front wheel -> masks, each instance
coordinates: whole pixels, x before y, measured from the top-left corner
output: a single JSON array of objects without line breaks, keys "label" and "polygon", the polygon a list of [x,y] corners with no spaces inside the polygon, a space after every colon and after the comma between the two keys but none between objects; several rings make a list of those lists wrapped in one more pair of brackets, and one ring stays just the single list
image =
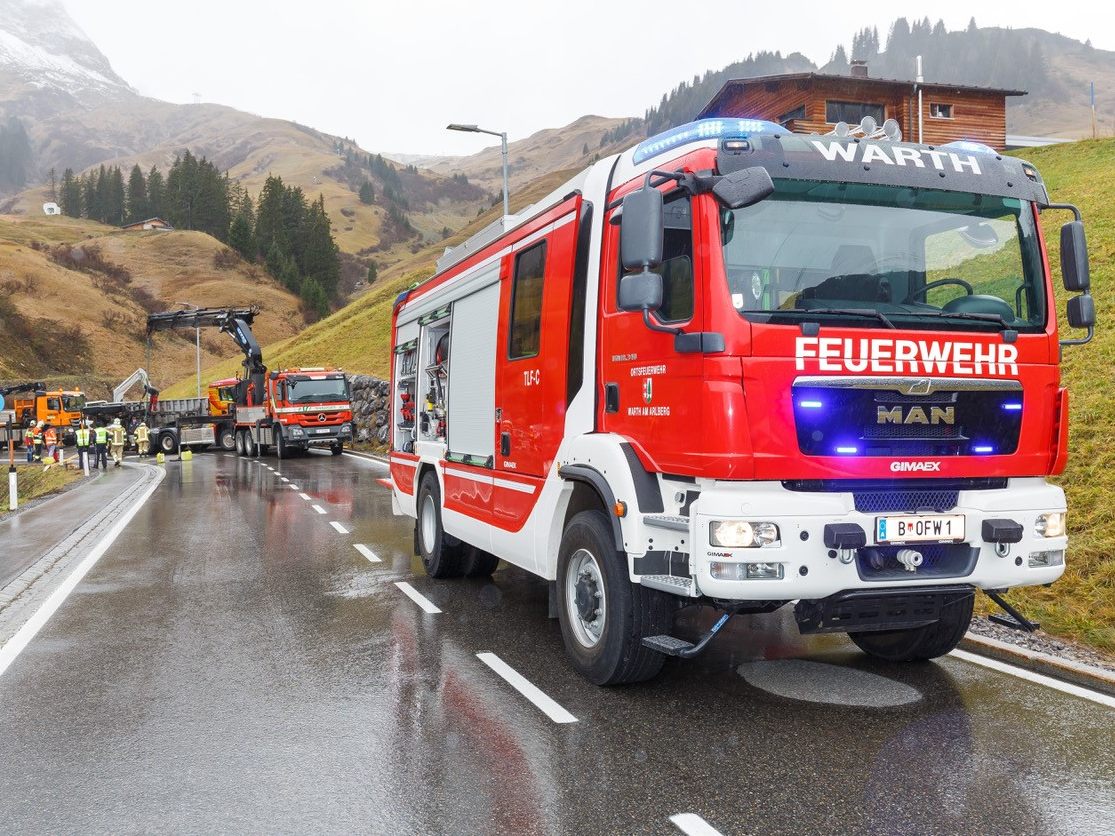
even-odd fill
[{"label": "front wheel", "polygon": [[435,578],[445,578],[460,577],[464,571],[463,560],[464,545],[460,541],[444,532],[442,525],[440,488],[436,475],[429,471],[421,480],[418,497],[417,542],[419,554],[428,575]]},{"label": "front wheel", "polygon": [[165,432],[160,434],[158,444],[161,451],[167,455],[173,455],[177,450],[178,446],[177,439],[173,433]]},{"label": "front wheel", "polygon": [[343,452],[343,443],[336,443],[331,446],[330,451],[333,456],[340,456]]},{"label": "front wheel", "polygon": [[642,638],[670,633],[673,620],[674,602],[671,596],[630,582],[625,555],[617,551],[609,519],[601,510],[579,512],[567,525],[560,545],[557,575],[560,625],[567,653],[578,672],[598,686],[639,682],[653,678],[661,669],[666,657],[642,645]]},{"label": "front wheel", "polygon": [[277,458],[281,460],[290,457],[289,448],[281,431],[276,431],[275,436],[275,448]]},{"label": "front wheel", "polygon": [[937,658],[954,650],[967,631],[973,614],[974,598],[973,594],[943,606],[939,621],[920,627],[896,630],[849,633],[849,638],[863,651],[878,658],[893,662],[919,661]]},{"label": "front wheel", "polygon": [[236,449],[236,433],[232,432],[232,427],[224,427],[217,436],[217,446],[229,454]]}]

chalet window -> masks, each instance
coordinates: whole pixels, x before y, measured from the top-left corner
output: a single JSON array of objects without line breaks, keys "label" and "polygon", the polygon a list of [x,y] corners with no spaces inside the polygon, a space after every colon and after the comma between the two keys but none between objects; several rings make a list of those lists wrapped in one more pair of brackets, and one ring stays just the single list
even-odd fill
[{"label": "chalet window", "polygon": [[937,118],[949,119],[953,118],[953,106],[950,104],[930,102],[930,117]]},{"label": "chalet window", "polygon": [[883,104],[840,101],[826,101],[826,121],[830,123],[845,122],[851,125],[857,125],[867,116],[871,116],[878,124],[882,124],[885,119]]},{"label": "chalet window", "polygon": [[542,241],[519,254],[516,258],[511,305],[509,359],[513,360],[536,356],[539,352],[544,273],[545,269],[546,242]]},{"label": "chalet window", "polygon": [[802,105],[778,117],[777,122],[781,124],[794,120],[802,120],[806,118],[806,113],[805,106]]}]

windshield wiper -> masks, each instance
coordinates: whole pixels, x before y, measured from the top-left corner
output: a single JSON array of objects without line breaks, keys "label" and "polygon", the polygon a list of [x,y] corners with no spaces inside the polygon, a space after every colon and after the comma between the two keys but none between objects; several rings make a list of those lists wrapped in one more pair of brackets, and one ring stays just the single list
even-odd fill
[{"label": "windshield wiper", "polygon": [[887,327],[896,330],[896,326],[881,312],[874,309],[864,308],[860,309],[854,308],[826,308],[794,309],[795,312],[807,315],[816,314],[823,314],[843,316],[857,316],[874,318],[882,323]]},{"label": "windshield wiper", "polygon": [[1007,329],[1011,327],[1000,314],[988,313],[956,312],[936,311],[920,311],[916,313],[910,313],[910,316],[968,320],[973,321],[985,322],[998,325],[1002,329]]}]

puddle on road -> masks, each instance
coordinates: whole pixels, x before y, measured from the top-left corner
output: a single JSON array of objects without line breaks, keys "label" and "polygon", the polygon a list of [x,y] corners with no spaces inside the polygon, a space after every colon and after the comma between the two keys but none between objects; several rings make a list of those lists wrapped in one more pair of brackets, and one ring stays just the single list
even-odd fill
[{"label": "puddle on road", "polygon": [[742,664],[736,669],[740,676],[752,686],[781,697],[811,702],[860,707],[881,708],[900,706],[916,702],[922,698],[922,693],[914,687],[862,670],[824,663],[797,659],[761,661]]}]

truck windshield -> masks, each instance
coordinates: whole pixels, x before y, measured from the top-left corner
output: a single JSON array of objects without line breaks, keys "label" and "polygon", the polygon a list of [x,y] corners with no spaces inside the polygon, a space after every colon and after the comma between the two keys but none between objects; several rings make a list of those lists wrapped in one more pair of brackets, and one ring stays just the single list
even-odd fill
[{"label": "truck windshield", "polygon": [[77,395],[64,395],[62,400],[65,412],[80,412],[85,405],[85,399],[84,395],[79,394]]},{"label": "truck windshield", "polygon": [[892,327],[949,330],[996,330],[1041,331],[1046,323],[1046,301],[1042,262],[1030,203],[1017,199],[946,191],[832,182],[779,180],[771,198],[745,209],[721,211],[721,228],[724,260],[732,303],[743,316],[754,322],[793,324],[810,321],[871,328]]},{"label": "truck windshield", "polygon": [[319,379],[288,379],[287,384],[287,398],[290,403],[319,403],[343,401],[349,400],[347,382],[343,377]]}]

